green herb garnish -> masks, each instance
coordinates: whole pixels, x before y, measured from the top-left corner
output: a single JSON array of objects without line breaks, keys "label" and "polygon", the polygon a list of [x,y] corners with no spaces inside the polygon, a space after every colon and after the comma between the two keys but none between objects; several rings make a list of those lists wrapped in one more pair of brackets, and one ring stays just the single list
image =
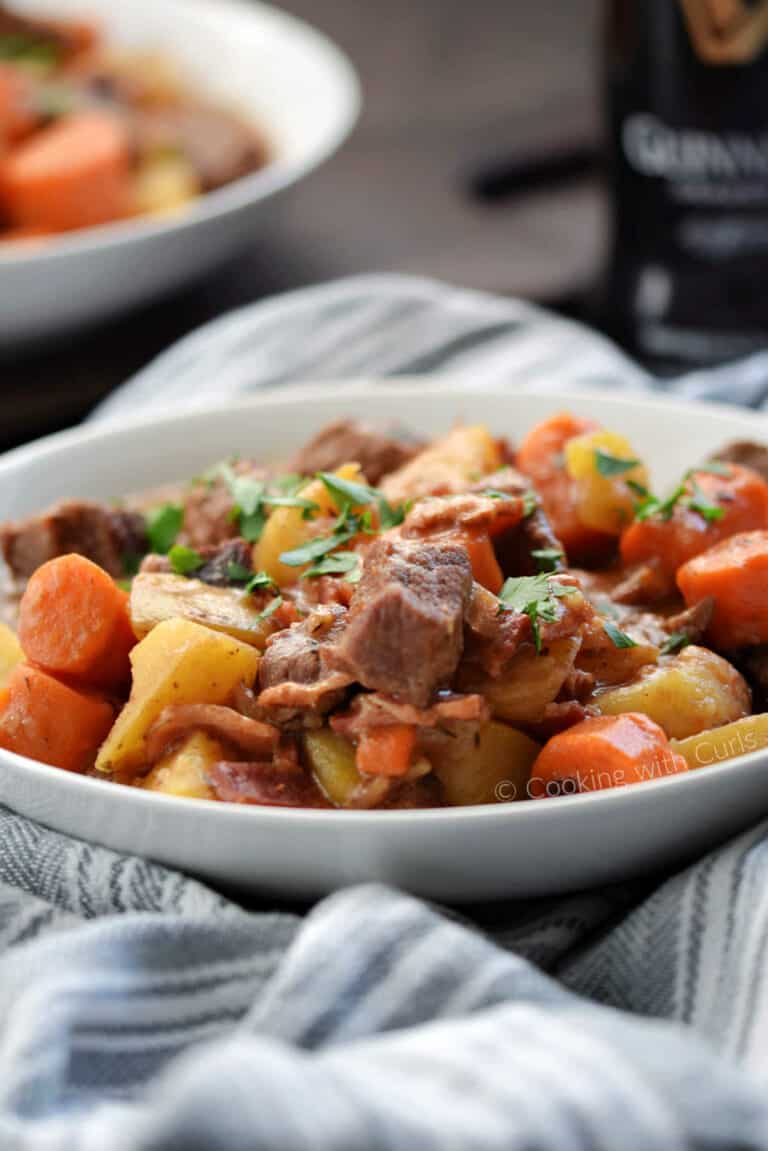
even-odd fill
[{"label": "green herb garnish", "polygon": [[536,562],[539,573],[551,572],[555,571],[560,560],[564,559],[564,554],[561,550],[552,548],[546,549],[536,549],[531,552],[531,556]]},{"label": "green herb garnish", "polygon": [[624,458],[618,457],[598,447],[594,449],[594,456],[595,466],[599,474],[605,477],[619,476],[640,466],[640,460],[633,458]]},{"label": "green herb garnish", "polygon": [[246,593],[251,594],[259,590],[278,591],[278,586],[266,571],[260,571],[252,575],[244,589]]},{"label": "green herb garnish", "polygon": [[266,524],[268,507],[289,507],[300,508],[305,518],[309,517],[320,508],[314,501],[284,491],[276,492],[271,491],[266,482],[246,475],[237,475],[230,464],[226,463],[219,466],[219,473],[226,484],[233,499],[232,520],[239,523],[240,535],[249,542],[255,542],[259,540]]},{"label": "green herb garnish", "polygon": [[721,462],[717,460],[712,460],[699,467],[692,469],[696,472],[728,478],[732,478],[732,469],[730,465]]},{"label": "green herb garnish", "polygon": [[302,575],[302,579],[329,574],[344,574],[349,582],[358,583],[362,573],[361,564],[361,558],[356,552],[340,551],[323,557]]},{"label": "green herb garnish", "polygon": [[227,565],[226,573],[229,580],[233,582],[245,582],[251,579],[253,574],[252,570],[241,563],[230,561]]},{"label": "green herb garnish", "polygon": [[281,554],[279,558],[282,563],[292,567],[298,567],[313,563],[342,545],[350,541],[357,532],[358,525],[354,523],[354,527],[334,531],[331,535],[312,539],[305,544]]},{"label": "green herb garnish", "polygon": [[539,506],[538,494],[532,489],[525,492],[522,497],[523,503],[523,517],[526,518],[532,514]]},{"label": "green herb garnish", "polygon": [[621,630],[612,622],[606,620],[602,622],[604,630],[616,648],[623,649],[630,648],[638,646],[637,642],[630,636]]},{"label": "green herb garnish", "polygon": [[716,503],[711,502],[702,490],[695,477],[691,475],[690,479],[692,494],[686,503],[688,507],[702,516],[707,523],[714,522],[721,519],[725,513],[725,509]]},{"label": "green herb garnish", "polygon": [[205,561],[198,551],[183,545],[175,545],[167,552],[173,572],[182,575],[190,575],[204,565]]},{"label": "green herb garnish", "polygon": [[146,531],[150,552],[166,555],[175,543],[182,526],[184,513],[182,505],[174,503],[167,503],[149,511],[146,518]]},{"label": "green herb garnish", "polygon": [[677,631],[670,634],[666,641],[662,645],[660,649],[662,654],[673,654],[680,651],[689,645],[691,642],[690,636],[684,631]]},{"label": "green herb garnish", "polygon": [[257,617],[258,620],[263,620],[267,619],[273,615],[283,603],[283,598],[281,595],[277,595],[264,610],[259,613]]},{"label": "green herb garnish", "polygon": [[500,610],[511,610],[528,616],[531,622],[536,651],[540,653],[542,649],[539,623],[544,622],[555,622],[558,616],[556,599],[571,593],[576,589],[553,581],[545,574],[506,579],[499,595],[501,603]]}]

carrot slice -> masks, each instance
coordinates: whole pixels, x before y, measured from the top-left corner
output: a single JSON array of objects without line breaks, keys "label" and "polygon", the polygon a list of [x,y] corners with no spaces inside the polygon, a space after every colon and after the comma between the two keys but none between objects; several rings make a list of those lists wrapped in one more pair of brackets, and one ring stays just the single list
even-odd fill
[{"label": "carrot slice", "polygon": [[114,721],[115,713],[111,705],[99,696],[79,691],[62,683],[42,670],[25,663],[17,666],[0,696],[0,747],[70,771],[82,771],[92,765],[99,747],[107,735]]},{"label": "carrot slice", "polygon": [[713,644],[720,649],[730,649],[768,642],[768,531],[753,531],[734,535],[695,557],[681,567],[677,574],[677,582],[688,606],[692,606],[709,597],[714,597],[715,603],[707,634]]},{"label": "carrot slice", "polygon": [[562,453],[569,440],[598,429],[599,425],[591,420],[578,418],[567,412],[561,412],[539,423],[528,433],[519,448],[516,459],[517,468],[531,479],[557,537],[562,541],[571,562],[584,562],[601,558],[614,548],[615,537],[582,524],[578,511],[578,493],[576,485],[566,469]]},{"label": "carrot slice", "polygon": [[356,751],[356,765],[361,774],[390,776],[395,777],[405,775],[410,767],[415,741],[415,729],[412,725],[396,724],[388,726],[381,726],[368,729],[361,738]]},{"label": "carrot slice", "polygon": [[130,214],[130,153],[126,130],[114,115],[92,111],[71,115],[42,130],[10,152],[0,164],[0,205],[10,223],[15,226],[39,228],[56,232],[98,225]]},{"label": "carrot slice", "polygon": [[768,484],[752,470],[735,464],[722,465],[728,474],[711,474],[705,470],[694,473],[693,479],[705,501],[720,512],[719,518],[708,519],[689,505],[696,498],[690,480],[686,485],[686,493],[677,500],[668,519],[656,514],[645,520],[633,522],[622,535],[620,546],[622,560],[627,565],[652,562],[672,578],[680,566],[720,541],[737,533],[768,527]]},{"label": "carrot slice", "polygon": [[550,739],[540,753],[532,768],[529,793],[534,799],[588,792],[656,779],[688,770],[685,759],[673,751],[662,728],[644,714],[628,712],[620,715],[589,718]]},{"label": "carrot slice", "polygon": [[53,674],[71,677],[86,684],[106,688],[115,688],[130,681],[129,653],[136,642],[128,612],[128,597],[102,568],[79,554],[69,554],[49,561],[36,570],[30,579],[21,601],[19,615],[19,640],[28,659]]}]

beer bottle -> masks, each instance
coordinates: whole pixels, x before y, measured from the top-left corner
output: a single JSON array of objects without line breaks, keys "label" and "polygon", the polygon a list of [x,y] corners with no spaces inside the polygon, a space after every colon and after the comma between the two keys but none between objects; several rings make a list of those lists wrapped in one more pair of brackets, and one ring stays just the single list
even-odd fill
[{"label": "beer bottle", "polygon": [[633,352],[661,369],[678,370],[732,359],[768,345],[768,0],[609,0],[606,45],[613,222],[613,237],[606,303],[610,327]]}]

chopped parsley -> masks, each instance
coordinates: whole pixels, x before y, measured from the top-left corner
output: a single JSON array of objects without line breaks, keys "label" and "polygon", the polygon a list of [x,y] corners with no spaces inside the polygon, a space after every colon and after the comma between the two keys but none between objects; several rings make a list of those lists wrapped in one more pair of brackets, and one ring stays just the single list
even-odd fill
[{"label": "chopped parsley", "polygon": [[539,501],[537,493],[532,488],[524,493],[522,497],[523,501],[523,515],[525,519],[532,514],[539,507]]},{"label": "chopped parsley", "polygon": [[[355,517],[352,517],[351,526],[336,529],[333,533],[327,536],[317,537],[298,547],[281,554],[279,558],[282,563],[292,567],[298,567],[313,563],[337,548],[350,541],[358,531]],[[349,524],[349,520],[344,522]]]},{"label": "chopped parsley", "polygon": [[240,535],[249,542],[255,542],[259,540],[266,524],[268,507],[287,507],[300,508],[305,518],[309,518],[315,512],[319,510],[318,505],[312,500],[293,494],[284,489],[273,491],[264,480],[259,480],[247,475],[238,475],[228,462],[219,466],[218,473],[226,483],[233,501],[232,520],[238,523]]},{"label": "chopped parsley", "polygon": [[242,564],[231,561],[227,564],[226,573],[228,579],[233,582],[245,582],[250,580],[253,574],[252,570]]},{"label": "chopped parsley", "polygon": [[729,465],[717,460],[712,460],[695,469],[696,472],[729,478],[732,478],[732,469]]},{"label": "chopped parsley", "polygon": [[660,650],[662,654],[673,654],[682,650],[691,643],[690,636],[684,631],[677,631],[670,634],[668,638],[662,645]]},{"label": "chopped parsley", "polygon": [[302,579],[315,577],[327,574],[344,574],[349,582],[358,583],[362,575],[361,558],[357,553],[348,551],[341,551],[326,555],[301,575]]},{"label": "chopped parsley", "polygon": [[604,630],[616,648],[621,649],[631,648],[638,646],[637,642],[630,636],[621,630],[612,622],[606,620],[602,622]]},{"label": "chopped parsley", "polygon": [[184,510],[181,504],[167,503],[149,511],[146,518],[146,532],[150,552],[166,555],[175,543],[182,526],[184,515]]},{"label": "chopped parsley", "polygon": [[558,563],[564,558],[564,553],[559,549],[551,548],[533,550],[531,553],[532,558],[536,561],[538,572],[544,573],[556,571]]},{"label": "chopped parsley", "polygon": [[252,594],[257,591],[264,590],[271,591],[277,593],[279,588],[272,578],[264,571],[259,571],[251,576],[244,590],[248,594]]},{"label": "chopped parsley", "polygon": [[688,500],[687,506],[702,516],[707,523],[714,522],[721,519],[725,513],[725,509],[716,503],[711,502],[702,490],[695,477],[691,475],[690,479],[692,494]]},{"label": "chopped parsley", "polygon": [[257,617],[258,620],[265,620],[270,617],[279,609],[283,602],[283,597],[278,594],[263,611],[260,612]]},{"label": "chopped parsley", "polygon": [[176,574],[185,575],[190,575],[204,565],[205,560],[196,550],[182,545],[175,545],[167,552],[173,570]]},{"label": "chopped parsley", "polygon": [[528,576],[506,579],[499,595],[500,603],[500,610],[511,610],[528,616],[531,622],[536,651],[540,653],[542,649],[539,623],[544,622],[554,622],[558,617],[557,598],[573,593],[574,588],[550,580],[545,573],[534,576]]},{"label": "chopped parsley", "polygon": [[640,460],[633,458],[626,458],[618,457],[598,447],[594,449],[594,460],[596,469],[600,475],[608,478],[621,475],[640,466]]}]

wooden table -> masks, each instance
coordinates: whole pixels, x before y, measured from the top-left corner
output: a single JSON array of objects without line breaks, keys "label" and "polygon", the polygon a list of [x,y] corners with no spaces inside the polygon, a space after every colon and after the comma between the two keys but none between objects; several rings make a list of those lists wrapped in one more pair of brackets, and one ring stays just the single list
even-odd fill
[{"label": "wooden table", "polygon": [[179,336],[223,311],[273,292],[358,272],[388,269],[432,276],[493,291],[524,295],[557,305],[574,301],[595,276],[603,254],[604,206],[597,178],[583,177],[552,189],[483,200],[475,191],[478,176],[504,158],[598,138],[598,0],[401,0],[285,0],[283,7],[323,28],[346,49],[360,70],[367,106],[354,136],[334,158],[287,197],[279,226],[224,270],[182,296],[74,340],[25,356],[0,359],[0,439],[6,445],[80,419],[92,404]]}]

